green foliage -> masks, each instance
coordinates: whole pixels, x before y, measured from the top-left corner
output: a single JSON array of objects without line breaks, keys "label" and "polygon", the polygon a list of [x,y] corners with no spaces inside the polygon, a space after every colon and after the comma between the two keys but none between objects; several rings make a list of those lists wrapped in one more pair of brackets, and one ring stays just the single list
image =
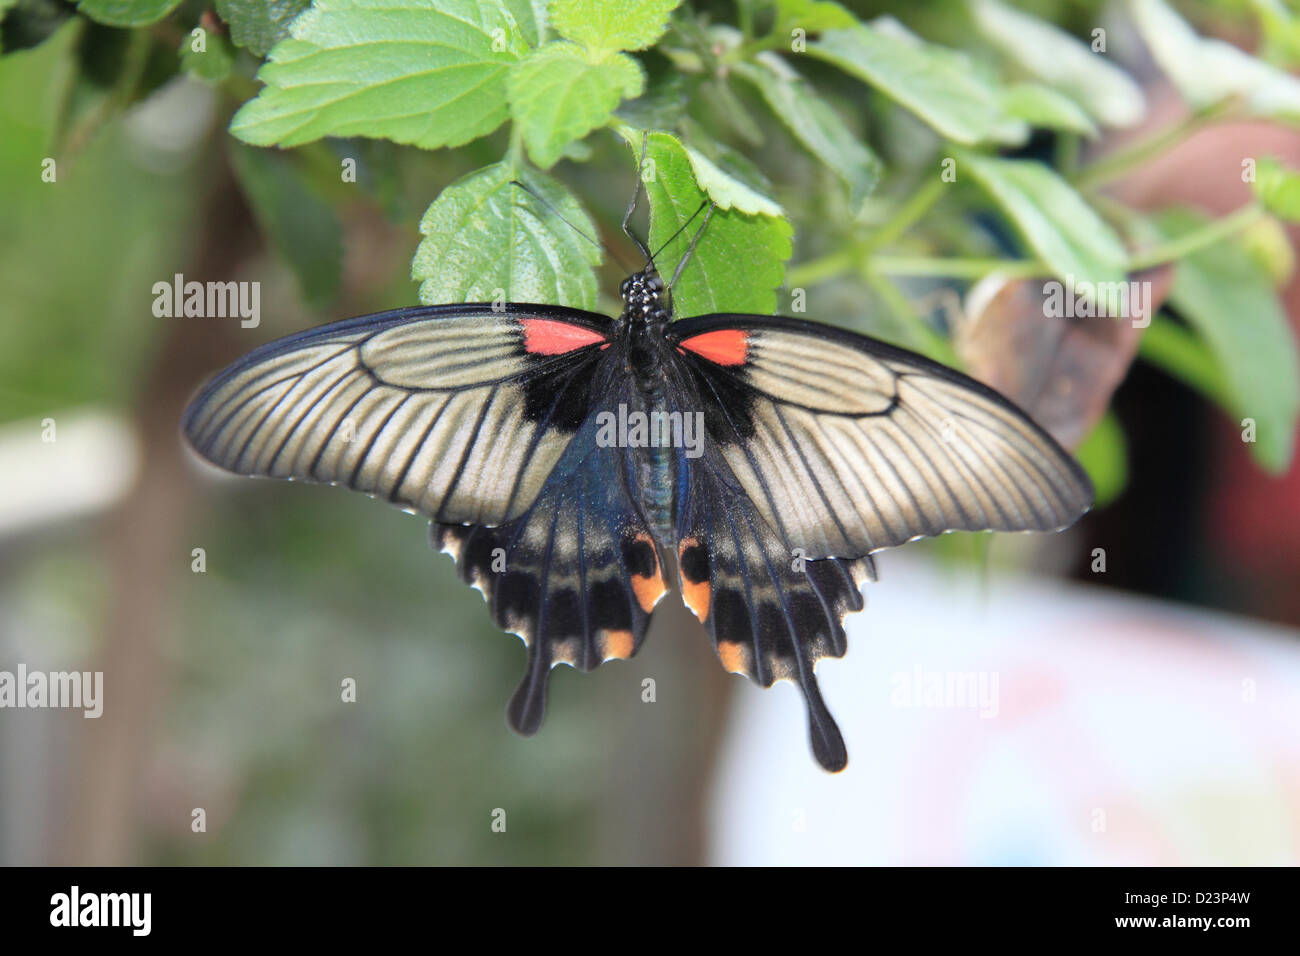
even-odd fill
[{"label": "green foliage", "polygon": [[530,156],[538,166],[547,169],[556,163],[570,144],[608,121],[622,99],[639,95],[645,85],[641,68],[635,60],[622,53],[599,52],[594,60],[573,43],[561,41],[549,44],[533,52],[511,72],[508,87],[511,116],[518,125]]},{"label": "green foliage", "polygon": [[1091,138],[1098,136],[1097,126],[1085,110],[1069,97],[1050,87],[1032,83],[1019,83],[1005,89],[1000,98],[1000,104],[1007,114],[1032,126],[1076,133]]},{"label": "green foliage", "polygon": [[958,174],[967,169],[1015,224],[1029,245],[1062,282],[1115,283],[1124,281],[1127,254],[1119,237],[1069,184],[1043,164],[1031,161],[999,159],[962,151],[956,154]]},{"label": "green foliage", "polygon": [[162,19],[178,6],[181,0],[78,0],[78,10],[97,22],[110,26],[125,27],[142,26],[154,23]]},{"label": "green foliage", "polygon": [[223,82],[229,75],[234,62],[234,51],[228,39],[222,34],[207,35],[201,50],[197,49],[194,36],[186,36],[182,41],[179,53],[182,70],[205,82],[217,84]]},{"label": "green foliage", "polygon": [[[1291,461],[1297,418],[1300,413],[1300,369],[1295,340],[1266,270],[1234,242],[1225,241],[1187,256],[1179,263],[1170,301],[1210,349],[1220,369],[1229,412],[1239,419],[1252,418],[1257,424],[1257,440],[1249,446],[1256,459],[1269,470],[1283,473]],[[1169,210],[1159,221],[1160,228],[1171,237],[1186,235],[1204,224],[1204,217],[1186,210]]]},{"label": "green foliage", "polygon": [[619,3],[611,3],[606,0],[554,0],[551,6],[551,25],[563,36],[580,44],[593,51],[641,50],[654,44],[667,28],[669,14],[680,4],[682,0],[629,0]]},{"label": "green foliage", "polygon": [[1192,107],[1207,108],[1231,98],[1239,98],[1251,114],[1300,119],[1300,80],[1246,53],[1225,41],[1203,38],[1162,0],[1132,0],[1137,24],[1157,61]]},{"label": "green foliage", "polygon": [[1300,222],[1300,173],[1283,167],[1279,161],[1271,157],[1264,157],[1257,162],[1253,190],[1260,201],[1269,211],[1282,218],[1292,222]]},{"label": "green foliage", "polygon": [[[583,238],[577,230],[593,236],[596,228],[566,188],[548,177],[504,162],[483,168],[448,186],[426,212],[420,224],[422,239],[412,264],[412,278],[420,282],[420,300],[427,304],[472,301],[554,302],[579,308],[595,309],[597,292],[594,269],[601,259],[600,249]],[[538,201],[533,194],[541,197],[550,209]]]},{"label": "green foliage", "polygon": [[809,52],[867,83],[892,98],[948,139],[967,144],[1023,138],[1027,129],[1005,110],[996,90],[980,79],[958,53],[923,42],[889,20],[831,32],[807,47]]},{"label": "green foliage", "polygon": [[307,302],[317,309],[327,307],[337,294],[342,265],[342,232],[333,208],[306,186],[290,160],[277,153],[231,144],[231,160],[241,185],[260,226],[295,273]]},{"label": "green foliage", "polygon": [[996,0],[969,0],[975,26],[981,35],[1017,66],[1037,79],[1050,85],[1078,104],[1100,123],[1116,126],[1129,126],[1140,120],[1146,108],[1140,86],[1105,55],[1093,52],[1087,44],[1053,24],[1016,10]]},{"label": "green foliage", "polygon": [[[778,215],[760,212],[775,206],[708,163],[708,174],[700,177],[702,157],[693,157],[678,139],[666,133],[651,133],[645,140],[646,159],[642,176],[651,211],[649,246],[659,251],[663,270],[671,276],[692,238],[691,224],[701,222],[702,208],[709,199],[718,204],[695,252],[673,290],[674,305],[679,314],[688,316],[727,311],[769,314],[776,310],[776,290],[784,280],[783,262],[790,257],[790,225]],[[640,153],[641,137],[624,134],[633,150]]]},{"label": "green foliage", "polygon": [[801,145],[839,177],[848,190],[850,206],[854,212],[860,211],[879,181],[882,165],[874,152],[856,137],[831,106],[819,98],[813,88],[779,58],[766,56],[760,64],[739,64],[735,69],[736,74],[755,86],[773,113],[782,120]]},{"label": "green foliage", "polygon": [[236,46],[245,48],[257,56],[264,56],[281,40],[285,38],[294,19],[311,5],[311,0],[215,0],[215,10],[229,28],[231,40]]},{"label": "green foliage", "polygon": [[1091,433],[1075,451],[1076,458],[1085,469],[1094,486],[1095,498],[1094,507],[1103,507],[1119,496],[1127,481],[1127,448],[1122,428],[1113,414],[1107,413],[1100,420]]},{"label": "green foliage", "polygon": [[818,33],[829,30],[849,28],[856,24],[855,16],[839,4],[825,0],[777,0],[776,5],[778,21],[774,32],[786,36],[796,29],[801,29],[809,33]]},{"label": "green foliage", "polygon": [[295,20],[289,37],[276,44],[259,76],[268,86],[232,119],[231,132],[250,144],[291,146],[307,143],[325,136],[380,136],[426,148],[460,145],[491,132],[507,118],[506,83],[509,68],[526,48],[513,19],[503,7],[472,0],[353,0],[346,4],[314,6]]},{"label": "green foliage", "polygon": [[[229,132],[248,145],[302,150],[297,158],[242,147],[232,152],[234,166],[264,233],[297,277],[304,301],[322,309],[337,296],[341,257],[340,196],[362,195],[411,227],[424,208],[411,273],[422,301],[533,300],[597,308],[615,282],[593,240],[608,241],[623,203],[614,187],[632,180],[627,156],[646,148],[647,242],[669,276],[714,207],[673,296],[678,315],[778,309],[797,233],[800,256],[788,284],[825,286],[816,313],[952,359],[942,328],[917,308],[918,280],[967,282],[998,271],[1091,284],[1123,282],[1138,268],[1180,261],[1174,303],[1190,326],[1157,320],[1139,354],[1194,384],[1226,409],[1261,422],[1257,456],[1270,469],[1285,466],[1296,416],[1294,353],[1274,288],[1294,265],[1273,220],[1249,215],[1213,223],[1171,218],[1157,237],[1142,233],[1143,218],[1097,190],[1177,138],[1169,135],[1078,167],[1079,143],[1147,119],[1143,91],[1124,69],[1128,51],[1099,48],[1100,3],[1086,5],[1090,15],[1051,21],[1003,0],[963,0],[938,17],[906,7],[865,22],[843,5],[822,0],[742,0],[732,7],[657,0],[212,0],[212,7],[164,0],[83,0],[75,8],[49,0],[0,4],[0,49],[38,47],[72,19],[78,30],[60,83],[53,149],[72,154],[178,70],[215,85],[234,113]],[[1291,5],[1269,0],[1238,4],[1265,37],[1262,58],[1201,33],[1164,0],[1131,0],[1141,42],[1194,110],[1188,129],[1212,116],[1300,117],[1300,83],[1285,71],[1298,62],[1300,23]],[[1300,222],[1300,176],[1267,158],[1257,165],[1257,209]],[[338,189],[338,158],[353,161],[363,190]],[[1050,131],[1056,147],[1049,157],[1029,143],[1032,130]],[[1100,461],[1113,443],[1113,422],[1093,436]],[[196,52],[185,38],[200,24],[207,30],[207,52]],[[418,150],[448,150],[430,164]]]}]

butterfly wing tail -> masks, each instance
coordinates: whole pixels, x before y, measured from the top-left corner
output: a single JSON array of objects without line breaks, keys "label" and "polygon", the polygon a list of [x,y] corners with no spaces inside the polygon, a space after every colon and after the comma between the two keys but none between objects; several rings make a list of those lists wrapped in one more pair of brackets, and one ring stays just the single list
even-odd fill
[{"label": "butterfly wing tail", "polygon": [[746,675],[764,687],[783,679],[797,683],[806,701],[812,750],[819,764],[830,772],[841,771],[848,761],[842,736],[821,695],[814,668],[821,658],[843,656],[847,648],[843,617],[864,607],[860,587],[876,575],[870,558],[810,560],[784,546],[746,497],[729,491],[709,466],[696,469],[680,514],[679,527],[685,529],[679,545],[679,585],[685,601],[709,631],[724,669]]},{"label": "butterfly wing tail", "polygon": [[496,626],[521,636],[529,650],[526,672],[506,711],[509,725],[524,736],[536,733],[543,720],[550,669],[562,662],[587,672],[607,660],[632,658],[644,640],[651,611],[666,590],[658,556],[642,518],[630,507],[617,456],[597,453],[590,429],[578,436],[532,506],[518,519],[497,527],[432,523],[430,533],[433,546],[454,556],[461,579],[484,593]]}]

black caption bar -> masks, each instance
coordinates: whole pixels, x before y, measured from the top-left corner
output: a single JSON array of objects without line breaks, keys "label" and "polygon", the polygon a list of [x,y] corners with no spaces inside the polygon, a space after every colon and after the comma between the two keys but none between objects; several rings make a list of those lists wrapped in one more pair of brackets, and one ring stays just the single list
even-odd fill
[{"label": "black caption bar", "polygon": [[1288,869],[878,869],[824,873],[817,870],[648,873],[567,870],[561,874],[482,868],[451,873],[434,869],[249,869],[12,868],[0,870],[0,918],[8,942],[43,942],[74,936],[79,945],[107,942],[130,945],[143,940],[225,942],[286,940],[335,944],[382,939],[411,926],[490,933],[495,943],[513,927],[558,934],[589,932],[588,921],[608,922],[620,934],[671,932],[668,924],[725,919],[728,933],[791,918],[864,931],[863,943],[884,933],[923,933],[927,945],[945,937],[993,941],[1107,939],[1184,941],[1196,937],[1229,944],[1294,938],[1296,876]]}]

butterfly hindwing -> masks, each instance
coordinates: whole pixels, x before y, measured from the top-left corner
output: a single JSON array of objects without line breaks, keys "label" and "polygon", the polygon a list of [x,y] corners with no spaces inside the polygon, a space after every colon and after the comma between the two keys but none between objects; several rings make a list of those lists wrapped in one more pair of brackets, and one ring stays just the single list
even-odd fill
[{"label": "butterfly hindwing", "polygon": [[237,474],[299,479],[348,486],[442,521],[500,523],[521,514],[535,498],[588,411],[591,376],[610,337],[610,319],[559,307],[464,305],[405,309],[329,325],[270,343],[219,374],[199,394],[187,410],[182,427],[194,448],[209,461]]},{"label": "butterfly hindwing", "polygon": [[864,607],[860,587],[876,576],[871,558],[809,560],[786,546],[730,476],[728,467],[716,451],[708,451],[689,466],[686,490],[678,504],[678,585],[684,601],[709,632],[723,666],[730,672],[743,673],[765,687],[785,678],[798,685],[807,703],[812,750],[821,765],[832,772],[843,768],[848,759],[843,739],[820,694],[813,667],[824,657],[842,657],[847,649],[843,617]]},{"label": "butterfly hindwing", "polygon": [[455,557],[460,578],[483,592],[496,626],[521,636],[528,648],[527,671],[507,710],[510,725],[523,734],[535,733],[542,721],[549,670],[562,662],[586,671],[607,660],[634,656],[644,639],[651,612],[666,590],[660,559],[647,524],[629,490],[628,463],[622,449],[598,446],[594,412],[577,432],[535,500],[522,515],[498,527],[434,524],[430,530],[434,545]]},{"label": "butterfly hindwing", "polygon": [[707,436],[719,449],[737,483],[788,548],[800,548],[810,557],[857,557],[919,537],[955,530],[1057,530],[1070,524],[1089,508],[1093,493],[1085,473],[1053,439],[1006,399],[967,376],[919,356],[849,332],[789,318],[736,315],[714,315],[674,322],[669,333],[685,371],[705,406]]}]

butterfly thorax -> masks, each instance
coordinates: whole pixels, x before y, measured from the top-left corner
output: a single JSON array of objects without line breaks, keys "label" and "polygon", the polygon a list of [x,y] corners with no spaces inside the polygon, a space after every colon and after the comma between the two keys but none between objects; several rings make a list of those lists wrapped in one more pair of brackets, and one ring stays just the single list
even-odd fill
[{"label": "butterfly thorax", "polygon": [[654,387],[657,371],[660,364],[658,357],[664,341],[664,334],[672,315],[664,299],[664,282],[652,268],[631,276],[624,280],[620,290],[625,305],[618,321],[619,332],[627,340],[629,364],[634,375],[643,386]]}]

